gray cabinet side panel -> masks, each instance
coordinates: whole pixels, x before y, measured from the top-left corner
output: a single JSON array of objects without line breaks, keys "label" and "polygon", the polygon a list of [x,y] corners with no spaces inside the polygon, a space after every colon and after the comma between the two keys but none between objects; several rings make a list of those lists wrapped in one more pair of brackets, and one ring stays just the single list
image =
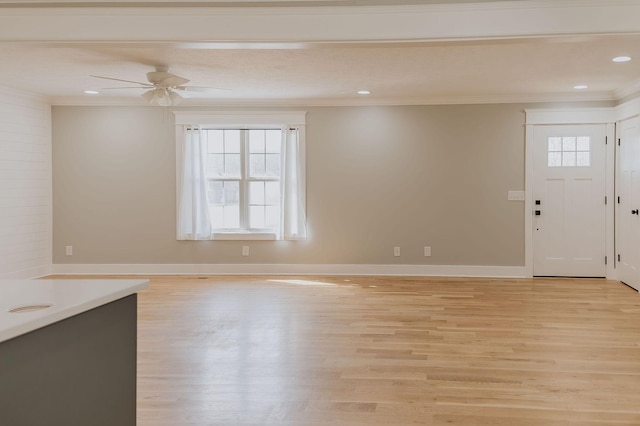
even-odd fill
[{"label": "gray cabinet side panel", "polygon": [[129,296],[7,341],[0,344],[0,425],[25,426],[103,426],[127,426],[136,424],[136,342],[137,294]]}]

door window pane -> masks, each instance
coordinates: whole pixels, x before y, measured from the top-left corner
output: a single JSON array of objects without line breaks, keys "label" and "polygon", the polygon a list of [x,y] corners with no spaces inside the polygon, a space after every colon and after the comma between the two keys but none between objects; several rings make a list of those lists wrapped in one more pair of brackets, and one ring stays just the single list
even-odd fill
[{"label": "door window pane", "polygon": [[591,166],[590,161],[590,152],[577,152],[577,166],[582,167],[587,167]]},{"label": "door window pane", "polygon": [[562,155],[562,166],[565,167],[575,167],[576,165],[576,153],[574,152],[563,152]]},{"label": "door window pane", "polygon": [[557,137],[550,137],[548,141],[548,150],[549,152],[554,151],[562,151],[562,143],[561,138]]},{"label": "door window pane", "polygon": [[590,137],[578,137],[577,140],[577,151],[590,151]]},{"label": "door window pane", "polygon": [[548,137],[548,167],[590,167],[590,137],[586,136],[580,136],[578,137],[573,136],[569,137]]}]

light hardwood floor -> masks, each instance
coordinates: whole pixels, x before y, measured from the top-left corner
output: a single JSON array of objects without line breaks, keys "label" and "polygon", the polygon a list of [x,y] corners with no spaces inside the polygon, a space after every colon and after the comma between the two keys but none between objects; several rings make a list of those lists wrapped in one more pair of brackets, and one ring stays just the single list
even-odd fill
[{"label": "light hardwood floor", "polygon": [[640,294],[617,282],[589,279],[506,279],[353,277],[150,277],[150,288],[139,295],[138,425],[142,426],[177,425],[348,425],[582,426],[597,425],[640,425]]}]

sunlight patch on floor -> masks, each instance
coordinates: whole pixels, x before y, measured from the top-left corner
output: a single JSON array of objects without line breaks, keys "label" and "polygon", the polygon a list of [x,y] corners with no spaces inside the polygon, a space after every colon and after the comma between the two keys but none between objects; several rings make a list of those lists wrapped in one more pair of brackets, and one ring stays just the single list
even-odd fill
[{"label": "sunlight patch on floor", "polygon": [[303,280],[295,279],[270,279],[269,282],[277,282],[281,283],[290,284],[310,286],[329,286],[333,287],[338,285],[337,284],[329,283],[318,281]]}]

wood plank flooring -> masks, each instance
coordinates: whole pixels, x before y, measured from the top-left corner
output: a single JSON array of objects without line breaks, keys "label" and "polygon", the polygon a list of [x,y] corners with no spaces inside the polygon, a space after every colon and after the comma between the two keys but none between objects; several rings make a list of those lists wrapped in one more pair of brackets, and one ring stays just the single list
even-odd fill
[{"label": "wood plank flooring", "polygon": [[341,425],[587,426],[596,425],[640,425],[640,294],[617,282],[592,279],[512,279],[361,277],[150,277],[150,287],[139,296],[138,424],[142,426],[179,425],[265,425],[308,426]]}]

